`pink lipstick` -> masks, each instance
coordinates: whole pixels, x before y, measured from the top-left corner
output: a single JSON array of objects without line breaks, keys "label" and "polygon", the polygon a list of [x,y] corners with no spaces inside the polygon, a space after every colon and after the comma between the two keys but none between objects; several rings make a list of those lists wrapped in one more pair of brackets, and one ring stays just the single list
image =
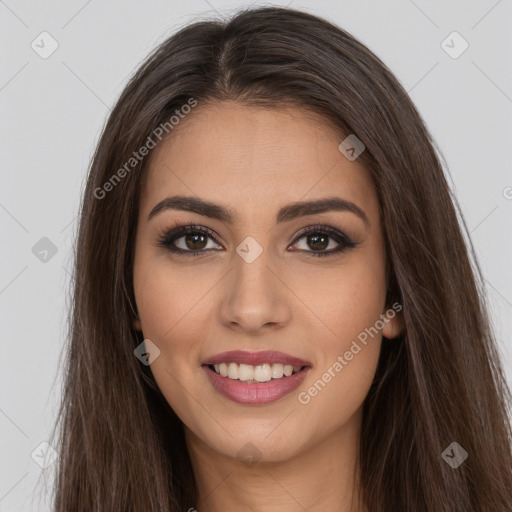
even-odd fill
[{"label": "pink lipstick", "polygon": [[[237,403],[253,405],[261,405],[273,402],[289,394],[301,384],[312,367],[310,362],[294,356],[280,352],[267,350],[258,352],[238,351],[233,351],[221,353],[207,359],[203,362],[202,366],[214,388],[224,396]],[[249,380],[241,380],[237,379],[238,371],[242,372],[242,367],[245,375],[255,376],[256,380],[249,376]],[[229,365],[230,369],[230,376],[226,376],[226,369]],[[224,375],[220,375],[219,368],[222,368]],[[264,382],[255,381],[264,379]]]}]

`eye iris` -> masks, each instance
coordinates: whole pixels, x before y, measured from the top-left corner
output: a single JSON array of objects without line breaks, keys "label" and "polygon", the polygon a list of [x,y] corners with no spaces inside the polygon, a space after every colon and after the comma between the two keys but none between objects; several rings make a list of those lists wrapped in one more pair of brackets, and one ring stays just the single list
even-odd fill
[{"label": "eye iris", "polygon": [[314,249],[323,250],[328,246],[328,236],[324,235],[314,234],[316,235],[308,235],[307,237],[307,241],[310,247]]},{"label": "eye iris", "polygon": [[[192,250],[198,250],[203,249],[205,245],[206,235],[200,233],[196,233],[194,234],[189,234],[185,235],[185,242],[188,248]],[[192,238],[192,248],[189,243]],[[200,238],[202,240],[198,241],[196,241]],[[198,243],[200,246],[197,246]],[[202,243],[203,245],[202,247],[201,245]]]}]

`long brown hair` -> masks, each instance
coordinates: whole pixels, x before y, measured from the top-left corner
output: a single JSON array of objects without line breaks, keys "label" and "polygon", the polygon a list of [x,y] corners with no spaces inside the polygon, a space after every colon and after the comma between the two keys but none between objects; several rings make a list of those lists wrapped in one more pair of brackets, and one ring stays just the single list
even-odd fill
[{"label": "long brown hair", "polygon": [[[510,511],[512,504],[512,461],[509,390],[505,380],[488,315],[482,276],[462,217],[444,174],[440,151],[406,92],[390,71],[366,46],[342,29],[321,18],[292,9],[269,7],[239,11],[230,21],[196,21],[163,42],[134,74],[111,112],[94,155],[82,201],[75,255],[74,280],[63,398],[54,432],[59,428],[59,438],[53,442],[60,452],[55,489],[55,511],[142,511],[182,512],[196,505],[196,489],[181,422],[161,394],[148,367],[133,355],[143,338],[131,325],[136,312],[132,281],[134,242],[140,194],[150,157],[129,161],[161,124],[172,137],[169,118],[192,100],[199,106],[215,101],[231,100],[268,109],[287,104],[319,113],[339,129],[340,139],[354,133],[367,147],[358,159],[371,172],[380,203],[389,265],[388,302],[403,304],[404,331],[397,340],[383,340],[378,369],[365,403],[360,449],[361,498],[370,512],[431,512]],[[455,469],[441,455],[455,441],[468,453],[468,458]]]}]

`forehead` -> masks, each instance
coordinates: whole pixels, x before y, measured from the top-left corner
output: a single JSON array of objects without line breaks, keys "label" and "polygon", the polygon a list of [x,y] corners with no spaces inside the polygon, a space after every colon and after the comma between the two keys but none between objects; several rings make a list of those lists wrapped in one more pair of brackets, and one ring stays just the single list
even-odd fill
[{"label": "forehead", "polygon": [[150,164],[145,188],[141,197],[141,212],[149,212],[156,202],[171,194],[197,195],[230,207],[239,212],[242,217],[260,212],[262,208],[276,210],[284,203],[335,195],[354,201],[367,210],[369,216],[377,212],[376,198],[369,172],[360,162],[348,160],[337,147],[345,137],[323,117],[303,109],[289,107],[276,109],[245,106],[235,102],[220,102],[204,106],[198,105],[156,149]]}]

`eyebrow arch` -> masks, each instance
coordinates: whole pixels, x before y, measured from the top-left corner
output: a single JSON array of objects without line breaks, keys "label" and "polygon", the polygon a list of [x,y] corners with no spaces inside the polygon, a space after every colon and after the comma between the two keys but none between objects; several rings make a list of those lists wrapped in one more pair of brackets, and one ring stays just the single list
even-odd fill
[{"label": "eyebrow arch", "polygon": [[[276,222],[280,223],[292,220],[299,217],[332,211],[347,211],[353,213],[362,219],[366,226],[369,227],[369,221],[367,216],[363,210],[354,203],[344,199],[336,197],[329,197],[318,200],[306,201],[291,203],[282,207],[278,212],[276,218]],[[148,221],[161,212],[168,209],[175,210],[190,211],[208,217],[216,219],[229,224],[233,224],[238,217],[235,211],[218,204],[202,199],[196,197],[178,196],[167,197],[154,206],[148,216]]]}]

